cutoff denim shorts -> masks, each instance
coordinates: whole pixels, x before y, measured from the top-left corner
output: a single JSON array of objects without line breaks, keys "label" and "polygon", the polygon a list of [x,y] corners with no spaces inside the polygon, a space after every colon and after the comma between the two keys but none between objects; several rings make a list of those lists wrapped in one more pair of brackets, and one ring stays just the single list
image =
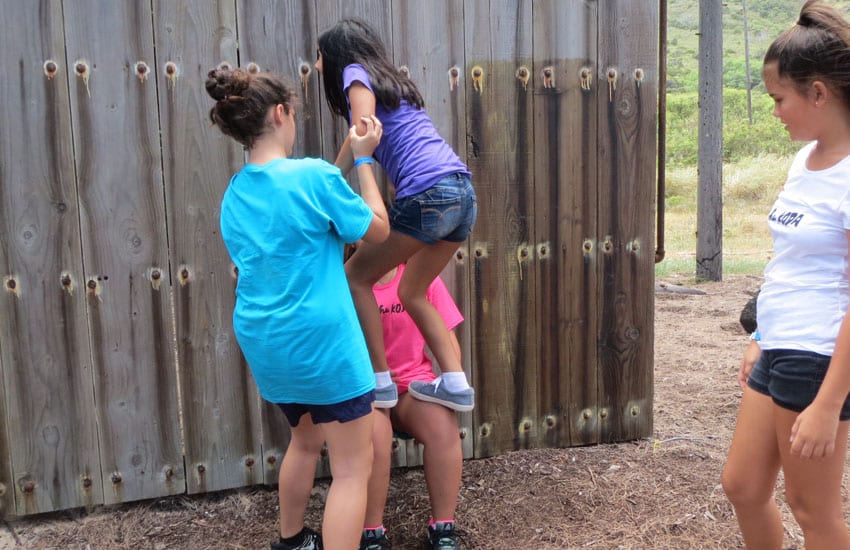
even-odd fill
[{"label": "cutoff denim shorts", "polygon": [[343,423],[360,418],[372,412],[372,404],[375,400],[374,389],[352,399],[329,405],[315,405],[291,403],[280,403],[276,405],[284,412],[291,427],[297,426],[304,414],[310,413],[314,424],[328,423],[336,421]]},{"label": "cutoff denim shorts", "polygon": [[[830,363],[831,357],[808,351],[781,349],[763,350],[761,356],[750,373],[747,383],[750,388],[769,397],[780,407],[797,412],[801,412],[812,403],[823,381]],[[845,401],[840,414],[840,421],[850,420],[850,397]]]},{"label": "cutoff denim shorts", "polygon": [[464,242],[471,231],[477,216],[477,200],[469,178],[463,174],[457,173],[445,177],[428,189],[419,193],[396,200],[391,207],[389,213],[391,229],[399,232],[431,245],[439,241]]}]

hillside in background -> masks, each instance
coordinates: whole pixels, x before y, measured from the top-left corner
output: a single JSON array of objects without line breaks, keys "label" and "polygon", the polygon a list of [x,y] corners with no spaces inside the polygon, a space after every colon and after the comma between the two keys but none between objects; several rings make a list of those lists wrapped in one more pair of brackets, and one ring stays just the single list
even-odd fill
[{"label": "hillside in background", "polygon": [[[696,91],[698,83],[698,58],[699,0],[668,0],[668,86],[671,93],[678,91]],[[750,48],[751,80],[754,89],[761,81],[761,61],[770,42],[783,31],[795,22],[803,2],[799,0],[746,0]],[[741,0],[728,0],[724,3],[723,14],[724,87],[746,90],[746,83],[743,9]],[[850,16],[850,0],[835,0],[828,3],[842,10],[846,16]]]},{"label": "hillside in background", "polygon": [[[744,38],[744,18],[742,0],[726,0],[723,6],[723,60],[724,68],[723,159],[727,164],[768,154],[783,158],[794,153],[800,145],[790,141],[779,122],[772,116],[773,102],[765,92],[761,80],[762,59],[771,42],[795,22],[803,0],[746,0],[748,31],[750,47],[750,70],[752,119],[749,118]],[[699,0],[668,0],[667,157],[668,166],[693,166],[697,164],[698,105]],[[850,0],[835,0],[830,3],[850,18]]]}]

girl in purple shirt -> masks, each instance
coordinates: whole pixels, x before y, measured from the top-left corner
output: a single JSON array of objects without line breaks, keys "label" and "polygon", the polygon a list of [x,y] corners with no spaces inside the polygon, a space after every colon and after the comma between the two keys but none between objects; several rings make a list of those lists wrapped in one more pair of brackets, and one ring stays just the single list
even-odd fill
[{"label": "girl in purple shirt", "polygon": [[[399,299],[416,324],[441,367],[442,375],[432,382],[413,381],[408,391],[418,399],[439,403],[458,411],[470,411],[474,406],[474,391],[469,385],[442,318],[426,298],[427,289],[469,235],[477,214],[477,203],[467,167],[438,133],[424,110],[424,102],[414,83],[392,64],[378,35],[369,25],[357,19],[344,19],[319,37],[316,69],[322,74],[327,101],[332,112],[350,122],[373,114],[383,123],[383,138],[373,154],[394,185],[395,195],[390,212],[391,236],[381,245],[364,243],[346,266],[351,291],[376,375],[376,407],[393,407],[397,401],[397,389],[391,379],[385,355],[380,314],[371,288],[381,276],[405,261],[407,265],[399,286]],[[354,166],[373,162],[373,156],[354,158],[348,137],[343,144],[335,163],[345,174]],[[358,133],[366,128],[356,121]]]}]

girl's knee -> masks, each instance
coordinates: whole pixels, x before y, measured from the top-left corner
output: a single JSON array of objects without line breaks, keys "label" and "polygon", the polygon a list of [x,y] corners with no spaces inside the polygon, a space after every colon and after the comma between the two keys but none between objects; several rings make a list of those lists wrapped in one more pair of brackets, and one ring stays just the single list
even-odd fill
[{"label": "girl's knee", "polygon": [[828,530],[835,527],[844,527],[844,521],[839,499],[834,499],[838,506],[832,506],[828,505],[829,498],[819,495],[812,494],[804,490],[795,490],[786,486],[785,499],[796,520],[804,532]]},{"label": "girl's knee", "polygon": [[773,490],[766,491],[758,484],[754,483],[752,477],[743,472],[731,468],[727,465],[724,469],[721,475],[721,484],[727,497],[735,507],[764,505],[763,504],[772,498]]}]

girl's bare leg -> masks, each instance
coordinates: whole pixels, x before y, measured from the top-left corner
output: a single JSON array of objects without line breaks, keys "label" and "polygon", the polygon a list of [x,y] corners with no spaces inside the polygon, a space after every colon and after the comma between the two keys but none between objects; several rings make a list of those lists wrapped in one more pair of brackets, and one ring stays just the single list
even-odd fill
[{"label": "girl's bare leg", "polygon": [[797,416],[796,412],[776,407],[776,438],[779,443],[779,448],[785,480],[785,498],[804,533],[806,550],[850,549],[850,534],[844,520],[841,498],[843,467],[846,459],[848,428],[848,422],[840,422],[836,437],[835,450],[829,458],[811,459],[804,459],[791,455],[789,439],[792,427]]},{"label": "girl's bare leg", "polygon": [[444,321],[434,306],[427,300],[426,293],[429,286],[445,267],[458,249],[461,243],[445,241],[441,241],[436,244],[424,247],[409,258],[399,286],[398,293],[400,300],[424,337],[442,372],[462,372],[462,364],[449,337],[449,332]]},{"label": "girl's bare leg", "polygon": [[722,485],[735,510],[746,546],[753,549],[780,549],[783,538],[783,529],[781,517],[773,495],[780,464],[780,458],[774,416],[775,406],[770,398],[747,387],[744,392],[731,445],[722,475]]},{"label": "girl's bare leg", "polygon": [[331,469],[332,478],[325,505],[322,529],[323,545],[328,550],[337,550],[358,548],[366,509],[367,492],[373,459],[372,436],[374,421],[374,413],[356,419],[345,423],[335,422],[323,423],[319,425],[327,443]]},{"label": "girl's bare leg", "polygon": [[412,256],[416,251],[425,246],[422,242],[392,230],[389,238],[379,245],[364,243],[359,245],[357,251],[345,264],[350,290],[366,341],[373,367],[376,372],[384,372],[389,370],[386,360],[382,326],[380,315],[372,289],[373,285],[385,274]]},{"label": "girl's bare leg", "polygon": [[382,524],[389,485],[392,451],[392,427],[389,414],[389,409],[376,409],[373,433],[373,442],[374,460],[368,486],[368,494],[364,527],[375,527]]},{"label": "girl's bare leg", "polygon": [[456,413],[444,406],[415,399],[409,394],[400,395],[398,404],[391,412],[396,427],[413,436],[416,440],[424,445],[423,462],[425,477],[431,504],[433,518],[438,521],[453,519],[456,509],[462,474],[462,450]]},{"label": "girl's bare leg", "polygon": [[324,443],[324,436],[318,426],[313,423],[309,413],[301,417],[298,426],[291,428],[291,440],[282,461],[279,473],[279,484],[280,536],[286,538],[299,534],[304,525],[304,517],[314,480],[317,461]]}]

